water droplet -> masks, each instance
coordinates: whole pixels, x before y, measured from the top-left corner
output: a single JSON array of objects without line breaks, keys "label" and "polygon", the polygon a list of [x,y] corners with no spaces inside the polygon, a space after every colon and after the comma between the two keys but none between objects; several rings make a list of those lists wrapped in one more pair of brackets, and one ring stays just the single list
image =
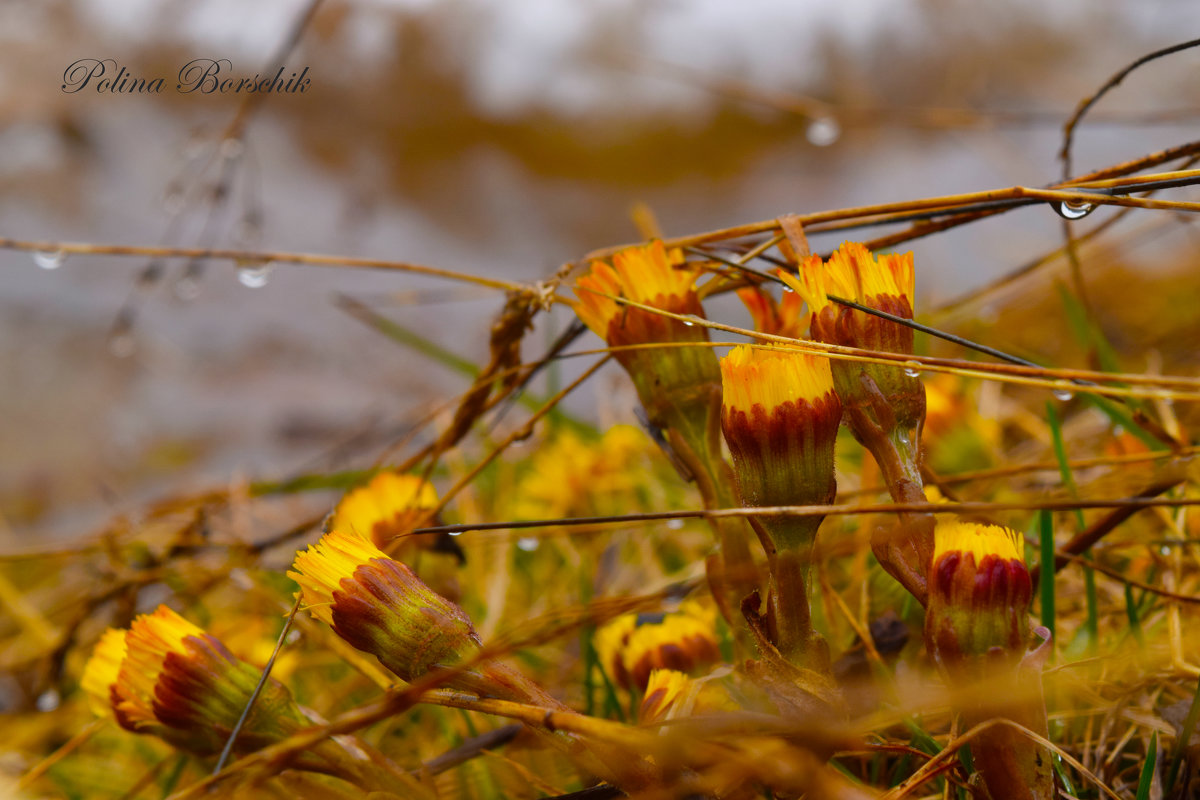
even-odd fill
[{"label": "water droplet", "polygon": [[1053,206],[1058,214],[1065,219],[1070,220],[1076,220],[1081,219],[1091,213],[1097,206],[1094,204],[1083,201],[1075,200],[1065,200]]},{"label": "water droplet", "polygon": [[667,529],[676,530],[682,529],[684,525],[684,521],[681,519],[671,519],[667,521],[666,525]]},{"label": "water droplet", "polygon": [[285,638],[285,643],[290,644],[294,644],[302,638],[302,634],[300,630],[293,628],[288,633]]},{"label": "water droplet", "polygon": [[456,537],[461,536],[463,532],[461,531],[453,531],[449,532],[449,536]]},{"label": "water droplet", "polygon": [[824,147],[832,145],[840,138],[842,130],[840,124],[832,117],[825,116],[813,119],[806,128],[806,137],[810,144],[820,147]]},{"label": "water droplet", "polygon": [[1169,556],[1171,552],[1171,548],[1167,545],[1163,545],[1160,549],[1161,555],[1165,556]]},{"label": "water droplet", "polygon": [[1064,402],[1070,401],[1074,396],[1074,392],[1064,388],[1065,389],[1055,389],[1053,392],[1053,396],[1057,399]]},{"label": "water droplet", "polygon": [[45,712],[53,711],[59,707],[61,700],[59,693],[55,689],[50,689],[38,696],[35,702],[38,711]]},{"label": "water droplet", "polygon": [[535,537],[522,537],[517,542],[517,547],[524,552],[534,552],[540,547],[540,540]]},{"label": "water droplet", "polygon": [[688,327],[694,327],[696,323],[689,321],[684,320],[683,324]]},{"label": "water droplet", "polygon": [[136,341],[132,333],[126,331],[111,335],[108,340],[108,347],[110,352],[114,357],[122,359],[129,358],[135,353],[137,348]]},{"label": "water droplet", "polygon": [[919,368],[920,365],[916,362],[905,362],[904,374],[908,377],[913,378],[919,377],[920,373]]},{"label": "water droplet", "polygon": [[783,284],[782,289],[783,293],[793,293],[794,289],[788,284]]},{"label": "water droplet", "polygon": [[59,250],[57,251],[35,251],[33,254],[33,260],[38,267],[45,270],[54,270],[59,268],[65,260],[66,255],[64,251]]},{"label": "water droplet", "polygon": [[262,288],[267,284],[272,265],[268,262],[238,261],[236,268],[237,280],[244,286],[251,288]]}]

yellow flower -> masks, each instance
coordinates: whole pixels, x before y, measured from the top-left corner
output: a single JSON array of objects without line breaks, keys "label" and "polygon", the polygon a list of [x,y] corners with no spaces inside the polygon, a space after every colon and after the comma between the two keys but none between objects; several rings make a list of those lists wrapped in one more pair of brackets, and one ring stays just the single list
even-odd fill
[{"label": "yellow flower", "polygon": [[[638,311],[603,295],[623,297],[635,302],[678,313],[694,313],[699,307],[693,286],[699,274],[697,270],[678,268],[668,255],[661,241],[655,241],[649,245],[628,248],[614,255],[612,265],[598,261],[592,263],[590,273],[577,280],[576,291],[578,298],[577,314],[592,330],[611,344],[618,344],[613,339],[613,332],[622,330],[623,319],[628,313]],[[677,321],[656,316],[666,325],[683,326]],[[661,341],[653,338],[638,341]],[[617,332],[617,338],[626,338]],[[627,345],[635,341],[622,341]]]},{"label": "yellow flower", "polygon": [[704,678],[693,678],[682,672],[670,669],[655,669],[650,675],[639,711],[639,721],[643,724],[658,722],[712,712],[739,710],[739,706],[730,695],[726,683],[728,668],[723,668]]},{"label": "yellow flower", "polygon": [[331,525],[332,529],[354,533],[382,548],[424,524],[430,514],[438,505],[437,493],[432,485],[415,476],[385,471],[374,476],[370,482],[347,493],[335,509]]},{"label": "yellow flower", "polygon": [[935,527],[933,563],[929,579],[929,595],[925,631],[927,645],[937,661],[952,673],[996,662],[998,658],[1016,660],[1025,652],[1029,637],[1028,616],[1032,591],[1030,576],[1024,561],[1022,540],[1016,532],[1000,526],[943,519]]},{"label": "yellow flower", "polygon": [[[810,314],[803,312],[804,300],[801,295],[786,288],[781,301],[777,303],[772,296],[759,287],[747,287],[737,291],[738,296],[749,311],[757,331],[768,334],[798,339],[803,338],[809,326]],[[785,275],[784,270],[779,270],[777,274]]]},{"label": "yellow flower", "polygon": [[[809,256],[801,262],[798,277],[782,273],[783,280],[807,303],[812,314],[818,315],[831,304],[828,294],[875,308],[911,318],[914,289],[914,273],[912,253],[898,254],[882,254],[876,257],[861,243],[846,242],[823,263],[819,256]],[[888,306],[907,305],[907,313],[894,311]]]},{"label": "yellow flower", "polygon": [[[824,263],[818,255],[802,260],[797,276],[783,275],[783,279],[804,299],[812,313],[811,336],[818,341],[847,347],[904,354],[913,353],[913,332],[912,328],[831,302],[830,294],[905,319],[913,319],[914,274],[912,253],[873,256],[862,244],[846,242]],[[919,378],[906,373],[902,364],[874,364],[837,360],[831,365],[835,385],[849,416],[850,429],[866,444],[871,437],[868,424],[884,430],[895,428],[903,431],[910,448],[917,447],[925,412],[925,395]]]},{"label": "yellow flower", "polygon": [[[660,241],[648,245],[628,248],[614,255],[612,265],[597,261],[591,264],[591,271],[576,281],[576,312],[581,320],[613,347],[661,343],[696,346],[617,350],[613,355],[632,378],[650,423],[657,428],[705,430],[715,397],[719,392],[719,371],[714,353],[705,345],[710,341],[706,327],[617,302],[607,295],[622,297],[660,310],[703,318],[703,309],[694,287],[698,271],[675,267]],[[695,449],[700,442],[689,443]]]},{"label": "yellow flower", "polygon": [[[154,612],[136,618],[128,631],[111,629],[105,632],[85,668],[82,685],[96,714],[113,717],[122,727],[135,732],[156,734],[179,748],[202,755],[219,751],[248,703],[261,674],[259,670],[234,658],[219,641],[164,605]],[[237,743],[238,752],[248,752],[285,738],[309,723],[282,685],[270,680],[252,709]]]},{"label": "yellow flower", "polygon": [[594,641],[598,656],[617,684],[626,688],[645,688],[651,672],[659,668],[667,668],[688,672],[708,666],[720,660],[719,648],[714,633],[715,615],[693,602],[685,602],[678,612],[667,614],[626,614],[614,619],[598,631]]},{"label": "yellow flower", "polygon": [[163,604],[153,613],[136,618],[125,637],[126,655],[118,674],[117,691],[121,699],[117,705],[118,717],[136,727],[141,723],[157,721],[154,711],[155,688],[170,654],[189,655],[187,639],[205,636],[205,632]]},{"label": "yellow flower", "polygon": [[298,553],[289,576],[299,584],[302,602],[315,616],[333,627],[336,633],[356,648],[376,655],[385,666],[408,682],[435,667],[453,665],[480,645],[469,617],[460,607],[430,589],[405,565],[389,558],[365,539],[336,529],[305,551]]},{"label": "yellow flower", "polygon": [[126,654],[126,630],[109,628],[103,634],[85,667],[81,681],[81,687],[88,696],[89,704],[93,712],[98,716],[113,717],[113,689],[117,683],[120,668]]},{"label": "yellow flower", "polygon": [[309,548],[297,554],[292,570],[286,574],[300,585],[302,606],[326,624],[333,625],[333,615],[334,593],[340,590],[343,580],[353,580],[359,567],[369,563],[374,559],[387,559],[386,555],[369,541],[341,529],[335,529]]},{"label": "yellow flower", "polygon": [[721,361],[724,406],[748,414],[758,405],[766,415],[789,403],[806,402],[810,404],[823,400],[835,392],[828,358],[804,352],[765,349],[743,345],[734,348]]},{"label": "yellow flower", "polygon": [[1023,562],[1024,558],[1020,535],[1016,532],[1001,526],[969,522],[941,520],[935,530],[935,543],[934,558],[936,564],[947,558],[969,558],[977,566],[982,565],[985,558],[990,557],[1004,561],[1014,561]]},{"label": "yellow flower", "polygon": [[649,676],[643,701],[639,710],[639,720],[644,723],[657,721],[664,718],[686,699],[686,694],[694,685],[694,681],[685,673],[670,669],[655,669]]},{"label": "yellow flower", "polygon": [[[734,473],[744,505],[750,506],[830,503],[835,495],[834,448],[842,407],[834,390],[828,358],[806,353],[769,350],[740,346],[731,351],[721,362],[723,385],[722,428],[733,459]],[[772,524],[789,525],[803,518],[776,519]]]}]

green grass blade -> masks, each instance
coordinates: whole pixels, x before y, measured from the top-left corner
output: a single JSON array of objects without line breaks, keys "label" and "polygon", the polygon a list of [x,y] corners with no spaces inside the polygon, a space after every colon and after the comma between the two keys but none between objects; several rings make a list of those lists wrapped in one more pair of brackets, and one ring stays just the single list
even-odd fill
[{"label": "green grass blade", "polygon": [[[1053,403],[1047,402],[1046,406],[1048,423],[1051,430],[1055,454],[1062,480],[1072,497],[1078,500],[1078,489],[1067,456],[1061,425]],[[1088,650],[1094,652],[1097,645],[1098,633],[1098,614],[1094,570],[1084,566],[1086,611],[1085,630],[1088,636]],[[1078,530],[1085,530],[1086,524],[1082,511],[1076,508],[1075,515]],[[1090,557],[1089,551],[1085,556]]]},{"label": "green grass blade", "polygon": [[1052,513],[1048,510],[1041,510],[1039,514],[1040,558],[1041,568],[1039,572],[1041,607],[1040,612],[1041,624],[1051,631],[1051,642],[1057,641],[1055,619],[1055,551]]},{"label": "green grass blade", "polygon": [[1198,681],[1189,710],[1185,718],[1180,735],[1177,739],[1174,746],[1165,787],[1165,794],[1170,795],[1173,789],[1187,744],[1191,739],[1197,723],[1200,719],[1200,681]]},{"label": "green grass blade", "polygon": [[1083,346],[1094,350],[1102,370],[1109,372],[1120,372],[1121,368],[1116,352],[1101,329],[1089,319],[1086,310],[1081,302],[1062,282],[1057,282],[1057,289],[1064,308],[1066,318],[1077,341]]},{"label": "green grass blade", "polygon": [[1158,739],[1156,730],[1151,737],[1146,759],[1142,770],[1136,795],[1136,800],[1149,800],[1157,761]]},{"label": "green grass blade", "polygon": [[1124,586],[1124,593],[1126,604],[1126,610],[1131,633],[1140,646],[1144,646],[1144,636],[1140,619],[1140,614],[1137,604],[1134,599],[1131,585],[1127,583]]}]

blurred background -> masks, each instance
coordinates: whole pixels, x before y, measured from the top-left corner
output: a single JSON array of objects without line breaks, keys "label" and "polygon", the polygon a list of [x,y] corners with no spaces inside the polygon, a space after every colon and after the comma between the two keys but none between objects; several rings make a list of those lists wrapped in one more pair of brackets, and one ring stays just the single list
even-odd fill
[{"label": "blurred background", "polygon": [[[327,0],[314,6],[307,0],[0,0],[0,236],[26,240],[262,249],[395,259],[517,280],[536,280],[595,248],[638,239],[629,217],[637,201],[652,209],[665,235],[678,235],[776,216],[1056,180],[1062,125],[1080,100],[1132,59],[1200,33],[1200,6],[1188,0],[1022,0],[985,4],[964,0],[649,0]],[[162,494],[337,465],[348,437],[392,436],[435,402],[463,391],[469,379],[371,330],[336,301],[344,294],[476,363],[485,360],[488,325],[504,299],[492,290],[389,272],[290,266],[237,272],[231,264],[0,251],[0,544],[23,548],[87,532],[111,516]],[[1185,218],[1137,211],[1121,246],[1082,250],[1088,276],[1119,275],[1093,297],[1111,338],[1139,353],[1157,347],[1176,370],[1200,348],[1131,293],[1169,285],[1177,314],[1194,316],[1196,233]],[[1076,138],[1076,174],[1194,139],[1200,114],[1200,53],[1188,51],[1135,72],[1096,108]],[[944,304],[1062,245],[1062,220],[1041,205],[915,242],[920,310]],[[269,95],[248,117],[240,146],[220,146],[242,98],[175,93],[178,69],[193,58],[228,59],[235,77],[259,74],[311,12],[284,69],[312,79],[305,93]],[[959,324],[984,328],[990,344],[1055,357],[1053,329],[1002,324],[1012,303],[993,298],[959,308]],[[112,59],[134,77],[165,77],[161,95],[60,91],[66,67],[80,58]],[[627,415],[631,397],[615,371],[581,390],[572,407],[580,414]],[[1023,287],[1025,319],[1049,324],[1061,311],[1046,283]],[[570,320],[562,308],[529,341],[547,341]],[[813,247],[826,252],[841,241],[822,236]],[[1157,342],[1156,319],[1175,339]]]}]

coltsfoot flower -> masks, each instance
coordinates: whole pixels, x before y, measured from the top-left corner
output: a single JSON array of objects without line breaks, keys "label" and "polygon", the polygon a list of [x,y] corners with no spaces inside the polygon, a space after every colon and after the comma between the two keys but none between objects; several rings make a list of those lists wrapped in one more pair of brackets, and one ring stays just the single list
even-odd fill
[{"label": "coltsfoot flower", "polygon": [[[813,339],[830,344],[904,354],[913,353],[913,330],[906,326],[837,304],[828,298],[832,295],[906,319],[913,319],[914,274],[912,253],[874,255],[860,243],[846,242],[824,262],[819,256],[811,256],[800,262],[798,276],[783,274],[784,281],[803,298],[812,313],[811,332]],[[899,426],[919,428],[924,417],[925,399],[919,378],[906,374],[901,365],[884,365],[838,360],[833,365],[833,377],[844,403],[869,409],[877,417],[883,414],[877,407],[876,391],[882,396]]]},{"label": "coltsfoot flower", "polygon": [[[797,277],[783,275],[785,282],[804,298],[812,314],[811,337],[828,344],[904,354],[913,352],[913,331],[909,327],[833,302],[831,295],[905,319],[913,318],[914,275],[912,253],[873,256],[862,244],[846,242],[824,262],[814,255],[801,261]],[[837,358],[830,367],[848,426],[857,440],[869,450],[880,468],[893,499],[901,503],[923,502],[921,438],[926,402],[922,382],[900,364],[875,364]],[[899,526],[893,530],[880,529],[872,537],[872,549],[881,564],[921,602],[926,603],[928,570],[933,548],[933,519],[927,514],[901,513]]]},{"label": "coltsfoot flower", "polygon": [[[260,670],[233,657],[221,642],[164,605],[154,612],[136,618],[128,631],[109,629],[102,637],[84,671],[81,683],[95,711],[115,719],[122,727],[135,732],[155,734],[182,749],[202,755],[220,751],[245,707],[260,677]],[[252,751],[286,737],[308,724],[284,686],[270,680],[255,703],[236,744],[240,751]]]},{"label": "coltsfoot flower", "polygon": [[651,673],[654,669],[670,669],[686,673],[708,667],[721,659],[715,632],[715,615],[693,602],[685,602],[677,612],[662,614],[626,614],[612,620],[596,633],[595,644],[598,656],[616,683],[624,688],[645,689]]},{"label": "coltsfoot flower", "polygon": [[331,529],[353,533],[372,542],[379,548],[384,549],[427,522],[438,505],[437,493],[432,485],[416,476],[387,471],[383,471],[374,476],[368,483],[347,493],[337,505],[330,524]]},{"label": "coltsfoot flower", "polygon": [[[784,291],[781,300],[777,302],[771,295],[758,287],[747,287],[737,291],[738,296],[749,311],[757,331],[768,334],[798,339],[803,338],[807,332],[810,324],[810,314],[804,311],[804,298],[789,288]],[[785,275],[784,271],[779,269],[778,274]]]},{"label": "coltsfoot flower", "polygon": [[696,678],[676,670],[659,668],[650,673],[639,713],[638,721],[644,724],[707,713],[740,710],[739,706],[731,696],[724,683],[727,676],[720,675],[728,669],[718,670],[711,675],[703,678]]},{"label": "coltsfoot flower", "polygon": [[[834,448],[842,411],[827,358],[807,353],[770,350],[740,346],[720,361],[723,375],[722,428],[733,458],[735,476],[743,506],[831,504],[835,496]],[[827,648],[812,629],[807,594],[809,555],[823,517],[769,515],[753,519],[767,551],[771,580],[769,626],[774,644],[792,663],[818,669],[827,667]]]},{"label": "coltsfoot flower", "polygon": [[[997,718],[1005,718],[1046,737],[1048,724],[1041,684],[1041,669],[1049,639],[1032,652],[1030,623],[1031,579],[1024,561],[1022,541],[1017,533],[1001,526],[942,520],[936,525],[934,558],[929,577],[929,598],[926,611],[925,636],[927,648],[951,684],[965,691],[957,703],[968,727]],[[1010,726],[994,726],[981,732],[971,743],[973,757],[992,797],[1019,800],[1050,800],[1056,796],[1050,753]]]},{"label": "coltsfoot flower", "polygon": [[720,361],[723,381],[722,428],[733,458],[734,472],[744,505],[755,506],[831,503],[837,491],[834,470],[834,446],[841,417],[841,404],[834,390],[829,360],[819,355],[739,346]]},{"label": "coltsfoot flower", "polygon": [[436,667],[454,665],[479,647],[479,639],[469,618],[459,606],[431,590],[403,563],[393,560],[364,538],[336,529],[306,550],[298,553],[289,576],[299,584],[303,605],[354,647],[377,656],[386,667],[408,682]]},{"label": "coltsfoot flower", "polygon": [[[612,347],[656,343],[708,343],[707,328],[620,303],[606,295],[625,298],[638,303],[678,314],[703,317],[703,309],[694,287],[699,271],[681,266],[670,257],[660,240],[647,245],[628,248],[614,255],[611,264],[599,261],[593,262],[589,273],[577,279],[575,290],[578,300],[576,311],[580,319]],[[705,401],[705,393],[717,390],[720,378],[715,356],[709,347],[620,350],[614,355],[632,378],[652,424],[664,429],[674,422],[666,405],[689,405]]]},{"label": "coltsfoot flower", "polygon": [[[455,666],[480,652],[481,642],[469,617],[461,607],[429,588],[404,564],[394,560],[362,538],[335,529],[305,551],[299,552],[288,575],[299,584],[303,605],[355,648],[376,656],[384,666],[409,683],[435,669]],[[515,670],[496,662],[488,662],[449,675],[445,685],[467,691],[555,708],[564,706]]]},{"label": "coltsfoot flower", "polygon": [[1002,526],[943,520],[936,525],[934,558],[930,575],[925,634],[929,649],[941,665],[951,673],[968,672],[1005,662],[1014,662],[1023,656],[1030,642],[1029,611],[1032,592],[1030,575],[1025,563],[1019,534]]}]

